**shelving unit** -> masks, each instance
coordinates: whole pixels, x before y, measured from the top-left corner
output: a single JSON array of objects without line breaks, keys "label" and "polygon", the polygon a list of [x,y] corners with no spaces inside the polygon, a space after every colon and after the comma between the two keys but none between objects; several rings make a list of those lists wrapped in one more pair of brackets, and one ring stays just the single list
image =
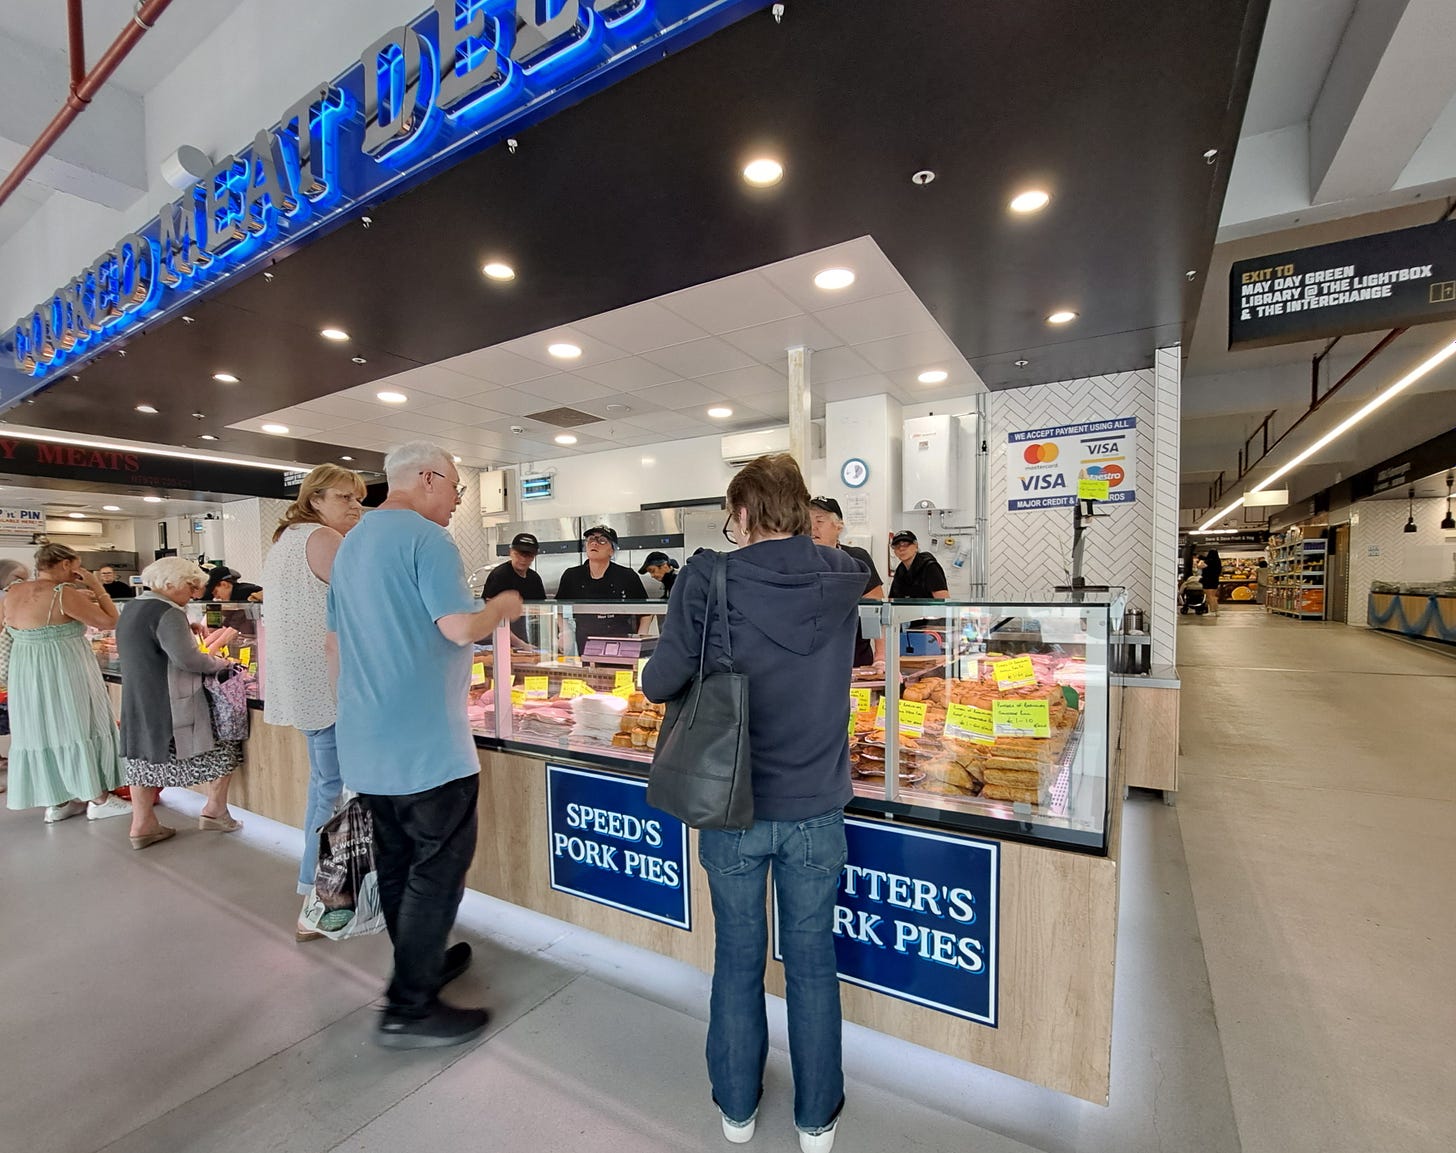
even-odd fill
[{"label": "shelving unit", "polygon": [[1308,539],[1274,547],[1270,563],[1271,577],[1266,606],[1267,611],[1303,620],[1323,620],[1325,616],[1325,589],[1328,542],[1322,539]]}]

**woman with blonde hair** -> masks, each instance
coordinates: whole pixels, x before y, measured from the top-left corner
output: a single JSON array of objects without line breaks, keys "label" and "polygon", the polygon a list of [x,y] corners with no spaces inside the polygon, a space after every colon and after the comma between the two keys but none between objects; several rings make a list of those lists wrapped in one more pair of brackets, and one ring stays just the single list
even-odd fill
[{"label": "woman with blonde hair", "polygon": [[[262,582],[266,591],[268,643],[264,720],[270,724],[298,728],[306,737],[310,768],[304,824],[304,846],[298,879],[298,892],[305,897],[312,889],[317,861],[317,829],[330,818],[342,788],[335,735],[336,697],[327,662],[326,602],[334,558],[344,537],[361,520],[365,484],[357,474],[333,463],[315,467],[302,482],[298,495],[281,518],[264,565]],[[299,942],[315,940],[323,935],[299,921],[294,934]]]},{"label": "woman with blonde hair", "polygon": [[121,740],[128,784],[133,786],[132,848],[141,849],[175,836],[176,829],[161,825],[154,813],[155,789],[208,785],[198,828],[228,833],[241,827],[226,808],[231,774],[241,763],[241,742],[215,740],[210,704],[202,677],[236,667],[214,653],[237,638],[234,629],[220,629],[204,639],[207,651],[200,651],[183,606],[206,584],[206,573],[193,561],[171,555],[155,561],[140,574],[147,591],[133,601],[115,629],[123,682]]},{"label": "woman with blonde hair", "polygon": [[12,736],[7,801],[11,810],[46,806],[45,822],[53,823],[86,813],[90,820],[129,814],[132,807],[112,792],[124,782],[116,724],[98,663],[85,637],[86,626],[114,629],[119,612],[97,577],[83,568],[76,551],[62,544],[48,543],[39,548],[35,557],[36,580],[16,582],[6,589],[0,614],[12,643],[8,684]]}]

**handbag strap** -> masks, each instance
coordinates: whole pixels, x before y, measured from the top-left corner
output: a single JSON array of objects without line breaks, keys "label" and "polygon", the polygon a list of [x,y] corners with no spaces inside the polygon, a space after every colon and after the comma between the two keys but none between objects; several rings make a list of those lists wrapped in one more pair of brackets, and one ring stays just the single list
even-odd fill
[{"label": "handbag strap", "polygon": [[[728,664],[727,672],[734,672],[731,644],[731,631],[726,592],[726,574],[727,556],[720,552],[715,554],[714,591],[724,635],[723,640],[724,656]],[[707,630],[705,613],[705,638]]]}]

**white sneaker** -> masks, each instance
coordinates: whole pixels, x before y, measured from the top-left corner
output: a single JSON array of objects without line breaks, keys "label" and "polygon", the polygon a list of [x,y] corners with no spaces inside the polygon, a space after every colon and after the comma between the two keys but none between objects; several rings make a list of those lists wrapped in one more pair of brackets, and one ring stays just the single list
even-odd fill
[{"label": "white sneaker", "polygon": [[111,793],[105,801],[99,804],[92,802],[88,802],[86,811],[89,820],[98,820],[120,816],[130,816],[132,812],[132,807],[131,803]]},{"label": "white sneaker", "polygon": [[44,818],[45,823],[55,823],[79,816],[87,811],[87,801],[73,800],[61,804],[46,807]]},{"label": "white sneaker", "polygon": [[723,1136],[731,1143],[740,1144],[749,1142],[753,1138],[756,1128],[756,1113],[745,1122],[740,1124],[732,1121],[725,1114],[721,1115]]},{"label": "white sneaker", "polygon": [[835,1121],[827,1130],[817,1134],[810,1134],[802,1130],[798,1130],[799,1142],[801,1153],[829,1153],[833,1146],[837,1129],[838,1117]]}]

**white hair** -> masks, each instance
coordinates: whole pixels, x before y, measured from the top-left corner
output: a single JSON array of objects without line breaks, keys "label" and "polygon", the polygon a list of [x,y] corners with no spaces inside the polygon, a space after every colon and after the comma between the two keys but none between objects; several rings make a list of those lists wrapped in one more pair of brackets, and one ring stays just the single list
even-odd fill
[{"label": "white hair", "polygon": [[391,489],[408,489],[420,484],[420,473],[436,470],[446,473],[453,457],[439,446],[427,441],[413,441],[394,448],[386,455],[384,469]]},{"label": "white hair", "polygon": [[141,580],[146,587],[155,591],[176,591],[184,589],[191,590],[205,587],[208,578],[206,572],[193,561],[177,556],[159,558],[147,566],[141,574]]}]

